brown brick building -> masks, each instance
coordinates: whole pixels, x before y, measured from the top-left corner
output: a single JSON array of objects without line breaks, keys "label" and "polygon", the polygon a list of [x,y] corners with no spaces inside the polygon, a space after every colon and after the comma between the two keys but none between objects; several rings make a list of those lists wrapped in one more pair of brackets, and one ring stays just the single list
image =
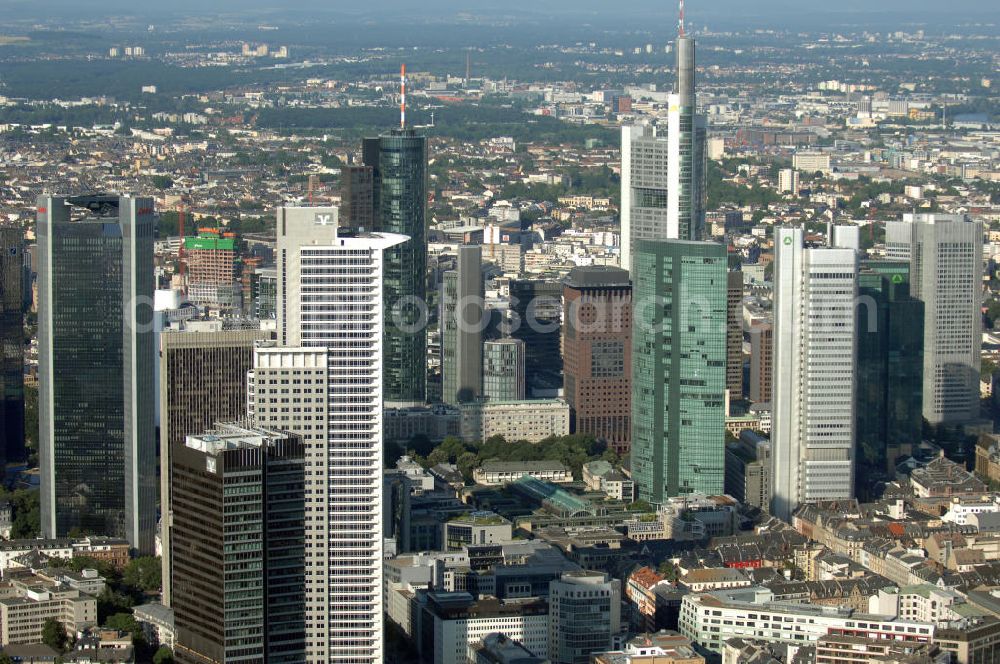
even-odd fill
[{"label": "brown brick building", "polygon": [[727,349],[726,386],[731,401],[737,401],[742,400],[744,395],[743,382],[743,338],[742,325],[743,273],[739,271],[730,271],[727,277]]},{"label": "brown brick building", "polygon": [[563,338],[564,370],[564,395],[571,408],[573,431],[606,440],[610,447],[621,453],[630,450],[631,434],[631,394],[632,294],[628,271],[602,266],[574,267],[564,282],[563,300],[564,314]]},{"label": "brown brick building", "polygon": [[750,330],[751,344],[751,359],[749,396],[751,401],[755,403],[767,403],[771,401],[772,385],[772,373],[773,337],[771,324],[759,323],[752,326]]}]

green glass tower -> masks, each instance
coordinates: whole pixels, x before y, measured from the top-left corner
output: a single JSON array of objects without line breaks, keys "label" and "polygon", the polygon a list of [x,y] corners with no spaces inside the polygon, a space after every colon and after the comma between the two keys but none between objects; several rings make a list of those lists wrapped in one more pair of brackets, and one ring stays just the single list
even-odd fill
[{"label": "green glass tower", "polygon": [[396,233],[408,236],[409,241],[385,251],[384,278],[384,402],[401,404],[424,403],[426,395],[426,268],[427,141],[425,137],[410,129],[396,129],[377,138],[363,139],[363,164],[372,167],[374,178],[373,190],[375,231]]},{"label": "green glass tower", "polygon": [[922,439],[923,336],[924,304],[910,295],[910,263],[897,261],[864,261],[859,274],[859,296],[857,329],[858,339],[857,349],[856,432],[858,457],[856,486],[862,495],[879,480],[893,477],[895,465],[899,458],[910,453],[913,445]]},{"label": "green glass tower", "polygon": [[632,469],[641,499],[662,504],[667,498],[697,492],[715,496],[724,492],[724,441],[727,340],[727,250],[722,244],[676,240],[635,242],[633,256]]}]

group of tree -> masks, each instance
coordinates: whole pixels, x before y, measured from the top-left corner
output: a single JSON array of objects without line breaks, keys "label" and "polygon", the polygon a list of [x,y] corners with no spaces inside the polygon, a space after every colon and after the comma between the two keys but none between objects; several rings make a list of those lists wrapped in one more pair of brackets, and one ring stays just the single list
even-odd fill
[{"label": "group of tree", "polygon": [[781,200],[781,196],[772,189],[758,184],[749,187],[725,180],[735,175],[710,159],[707,170],[706,185],[709,210],[714,210],[725,204],[734,205],[741,207],[748,205],[765,208],[770,204]]},{"label": "group of tree", "polygon": [[62,623],[55,618],[50,617],[44,621],[42,631],[42,642],[54,650],[58,653],[63,654],[73,645],[73,641],[65,629]]},{"label": "group of tree", "polygon": [[[551,116],[537,116],[528,112],[518,103],[506,98],[499,98],[470,103],[456,103],[423,107],[416,103],[407,108],[409,118],[414,125],[426,127],[425,134],[469,142],[479,141],[501,135],[511,136],[518,142],[583,145],[591,138],[606,144],[613,144],[617,139],[613,131],[598,125],[572,124]],[[279,130],[293,130],[297,132],[312,130],[338,131],[341,138],[347,138],[378,133],[398,119],[398,109],[388,106],[335,107],[297,108],[280,107],[260,110],[255,118],[256,126]],[[434,116],[434,125],[430,126],[432,112]]]},{"label": "group of tree", "polygon": [[18,489],[11,491],[0,488],[0,500],[5,500],[11,504],[12,515],[11,539],[30,539],[37,538],[40,533],[40,496],[38,490],[24,489]]},{"label": "group of tree", "polygon": [[428,468],[441,463],[451,463],[456,465],[466,481],[471,483],[474,470],[486,461],[493,460],[520,462],[540,461],[544,460],[559,461],[571,469],[576,480],[582,478],[582,465],[590,461],[601,459],[614,463],[619,461],[618,457],[604,442],[587,435],[573,434],[565,436],[552,436],[537,443],[525,441],[508,441],[502,436],[494,436],[483,442],[466,442],[454,437],[449,437],[436,446],[425,439],[412,439],[408,445],[407,454],[417,462]]},{"label": "group of tree", "polygon": [[[199,227],[220,228],[227,232],[234,232],[237,236],[249,233],[264,233],[274,229],[274,218],[258,203],[248,202],[233,210],[234,216],[228,219],[223,226],[223,220],[215,216],[203,216],[195,220],[189,217],[185,220],[185,236],[192,236],[196,234]],[[157,223],[157,233],[160,238],[173,237],[179,235],[179,214],[174,211],[163,211],[158,214]]]},{"label": "group of tree", "polygon": [[538,201],[556,202],[559,197],[577,194],[611,198],[616,205],[620,194],[620,177],[605,165],[599,168],[575,168],[568,171],[564,182],[554,184],[507,182],[500,192],[500,198],[505,199],[517,198]]}]

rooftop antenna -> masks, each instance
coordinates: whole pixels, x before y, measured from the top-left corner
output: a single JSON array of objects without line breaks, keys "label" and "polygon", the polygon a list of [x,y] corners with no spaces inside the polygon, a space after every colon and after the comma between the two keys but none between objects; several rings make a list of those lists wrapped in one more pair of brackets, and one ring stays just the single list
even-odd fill
[{"label": "rooftop antenna", "polygon": [[406,99],[406,68],[405,63],[401,65],[400,82],[400,88],[401,92],[400,101],[400,128],[405,130]]},{"label": "rooftop antenna", "polygon": [[685,36],[685,28],[684,5],[684,0],[679,0],[679,16],[678,29],[680,38]]}]

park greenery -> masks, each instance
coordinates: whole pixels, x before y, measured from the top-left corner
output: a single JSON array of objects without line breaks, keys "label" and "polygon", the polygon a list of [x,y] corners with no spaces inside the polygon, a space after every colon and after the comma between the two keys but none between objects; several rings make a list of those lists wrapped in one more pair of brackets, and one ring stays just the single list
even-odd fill
[{"label": "park greenery", "polygon": [[[408,109],[408,117],[415,126],[421,126],[428,135],[450,138],[468,142],[474,142],[498,136],[511,136],[518,142],[530,142],[583,145],[590,139],[609,146],[617,141],[615,131],[599,126],[567,123],[555,117],[530,114],[519,102],[504,99],[500,100],[487,99],[479,102],[420,106],[415,104]],[[278,130],[320,130],[337,132],[344,138],[375,134],[394,124],[398,117],[398,111],[391,107],[365,107],[334,108],[275,108],[261,109],[255,117],[256,126]],[[431,127],[431,112],[435,115]]]},{"label": "park greenery", "polygon": [[530,200],[556,202],[561,196],[584,195],[610,198],[615,206],[620,196],[620,177],[607,166],[596,168],[571,168],[566,173],[565,183],[549,185],[539,183],[533,184],[526,184],[519,181],[507,181],[500,193],[500,198],[505,199],[517,198]]},{"label": "park greenery", "polygon": [[10,490],[0,488],[0,501],[6,501],[10,503],[12,511],[12,520],[11,539],[32,539],[38,537],[40,533],[40,496],[37,490],[24,489]]},{"label": "park greenery", "polygon": [[781,196],[773,189],[756,184],[749,187],[726,180],[726,178],[732,177],[733,173],[726,170],[725,166],[710,160],[708,163],[706,183],[709,210],[714,210],[725,204],[731,204],[740,207],[746,206],[765,207],[781,200]]},{"label": "park greenery", "polygon": [[537,443],[525,441],[506,441],[503,436],[494,436],[481,443],[464,441],[450,436],[436,446],[425,438],[413,438],[407,446],[407,454],[415,461],[428,468],[441,463],[455,464],[467,483],[471,483],[474,470],[488,460],[523,462],[547,460],[561,462],[572,470],[575,479],[581,479],[583,463],[600,459],[615,463],[619,463],[619,458],[605,443],[587,435],[574,434],[565,436],[552,436]]},{"label": "park greenery", "polygon": [[[185,221],[185,236],[197,235],[197,228],[217,228],[240,235],[250,233],[264,233],[270,231],[274,228],[273,218],[263,210],[255,206],[253,210],[234,210],[234,216],[225,220],[212,216],[203,216],[195,220],[189,217]],[[158,214],[157,221],[157,227],[158,237],[163,238],[179,235],[179,213],[174,211],[163,211]]]}]

